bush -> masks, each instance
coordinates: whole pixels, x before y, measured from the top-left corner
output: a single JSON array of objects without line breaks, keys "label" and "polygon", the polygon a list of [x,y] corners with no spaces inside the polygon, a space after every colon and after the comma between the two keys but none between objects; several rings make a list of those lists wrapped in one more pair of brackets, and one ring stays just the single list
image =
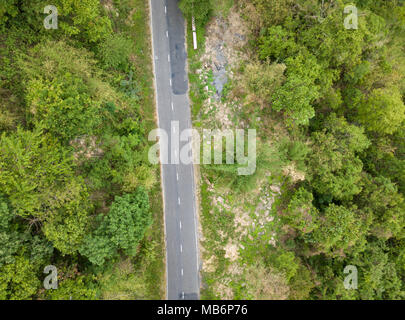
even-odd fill
[{"label": "bush", "polygon": [[100,45],[98,54],[102,63],[103,67],[107,69],[117,69],[126,72],[129,68],[129,57],[133,49],[133,46],[131,40],[121,35],[114,34],[107,37]]}]

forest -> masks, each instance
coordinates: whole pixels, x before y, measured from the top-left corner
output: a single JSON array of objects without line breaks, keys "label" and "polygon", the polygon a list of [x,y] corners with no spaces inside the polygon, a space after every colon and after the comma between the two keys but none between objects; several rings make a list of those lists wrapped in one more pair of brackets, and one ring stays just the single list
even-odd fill
[{"label": "forest", "polygon": [[[46,23],[54,23],[46,17],[54,13],[43,9],[50,4],[43,0],[2,0],[0,4],[0,291],[0,299],[14,300],[27,299],[160,299],[163,295],[163,260],[162,211],[159,168],[150,164],[147,157],[149,147],[146,132],[155,127],[149,35],[148,3],[141,0],[119,0],[109,1],[89,0],[55,0],[52,4],[57,10],[57,28],[47,28]],[[58,290],[45,290],[43,282],[45,277],[44,267],[54,265],[58,274]]]},{"label": "forest", "polygon": [[[181,0],[181,7],[189,21],[195,15],[198,26],[200,50],[195,53],[189,50],[194,122],[195,127],[218,126],[219,119],[212,116],[218,108],[230,105],[238,111],[231,113],[232,124],[256,129],[259,137],[256,174],[250,177],[237,176],[232,165],[202,167],[202,221],[204,237],[205,259],[213,263],[203,272],[205,298],[222,298],[226,289],[231,289],[228,297],[235,299],[405,299],[405,6],[404,1],[282,0],[243,0],[203,1]],[[248,39],[241,49],[239,63],[227,67],[229,78],[222,97],[209,112],[203,111],[210,95],[203,87],[212,81],[212,71],[202,76],[204,47],[210,44],[204,37],[220,37],[216,27],[234,23],[236,15],[241,16],[248,29]],[[238,229],[233,225],[243,210],[251,210],[255,217],[255,207],[262,200],[244,201],[267,186],[278,191],[271,211],[275,219],[264,225],[264,229],[250,228],[249,233],[238,238]],[[351,290],[345,289],[346,266],[355,266],[358,271],[358,288]],[[348,6],[356,9],[356,27],[346,29],[345,20],[353,10],[346,12]],[[225,203],[220,211],[212,208],[212,203]],[[269,240],[264,240],[269,229],[276,238]],[[239,247],[232,257],[226,248]],[[271,286],[279,288],[278,292],[270,290]],[[234,270],[239,263],[240,270]]]},{"label": "forest", "polygon": [[[222,128],[214,113],[225,105],[232,116],[232,128],[257,129],[257,171],[251,176],[237,176],[237,165],[203,165],[200,169],[199,194],[203,240],[202,299],[376,299],[405,299],[405,4],[403,0],[180,0],[180,7],[187,18],[190,95],[194,128]],[[148,0],[54,0],[52,4],[57,8],[58,22],[56,29],[46,27],[48,0],[1,0],[0,9],[0,300],[157,299],[164,299],[164,243],[162,197],[159,168],[148,161],[148,133],[156,127],[150,41]],[[212,71],[202,75],[204,50],[209,44],[209,26],[230,16],[241,18],[248,32],[236,63],[227,69],[229,79],[220,98],[211,109]],[[44,283],[46,266],[55,266],[58,273],[58,290],[46,290]],[[347,266],[358,270],[358,287],[347,289],[345,282]],[[191,17],[196,19],[199,49],[192,50]],[[345,24],[354,7],[356,18]]]}]

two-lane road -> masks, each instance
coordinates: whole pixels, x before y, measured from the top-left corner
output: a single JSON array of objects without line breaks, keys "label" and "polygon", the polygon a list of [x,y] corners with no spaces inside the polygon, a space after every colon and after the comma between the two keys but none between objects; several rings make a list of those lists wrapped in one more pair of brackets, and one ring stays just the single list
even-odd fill
[{"label": "two-lane road", "polygon": [[[169,142],[168,155],[169,163],[173,163],[172,157],[178,157],[182,144],[170,146],[171,135],[176,135],[183,130],[191,127],[191,121],[190,106],[188,96],[188,82],[186,66],[187,57],[185,47],[185,23],[177,0],[150,0],[151,22],[157,107],[159,127],[167,132],[169,136]],[[199,299],[199,290],[200,286],[199,275],[200,262],[199,262],[195,190],[193,165],[180,164],[162,164],[162,174],[164,201],[166,245],[167,250],[166,255],[167,298],[171,300],[182,299]],[[175,132],[171,125],[174,120],[179,122],[179,132]]]}]

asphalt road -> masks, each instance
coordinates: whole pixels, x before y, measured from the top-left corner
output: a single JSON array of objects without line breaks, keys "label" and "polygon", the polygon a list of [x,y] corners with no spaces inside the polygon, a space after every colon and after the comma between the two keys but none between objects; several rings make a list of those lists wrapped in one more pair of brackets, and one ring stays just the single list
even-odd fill
[{"label": "asphalt road", "polygon": [[[199,298],[199,290],[200,286],[199,271],[200,266],[198,248],[195,188],[194,180],[193,165],[179,164],[162,164],[166,244],[167,249],[166,256],[167,298],[171,300],[184,299],[190,300]],[[179,121],[179,132],[191,127],[191,121],[190,106],[188,96],[188,84],[186,68],[187,57],[185,47],[185,23],[177,0],[150,0],[153,50],[157,104],[159,127],[169,133],[169,143],[175,133],[171,126],[172,121]],[[169,145],[168,152],[169,163],[173,163],[170,158],[180,155],[179,151],[184,143],[180,143],[178,147]]]}]

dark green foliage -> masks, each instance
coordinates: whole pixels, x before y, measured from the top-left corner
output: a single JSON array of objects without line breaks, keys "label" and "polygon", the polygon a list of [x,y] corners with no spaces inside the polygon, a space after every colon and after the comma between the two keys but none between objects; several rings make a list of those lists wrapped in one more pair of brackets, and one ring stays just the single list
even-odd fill
[{"label": "dark green foliage", "polygon": [[107,215],[99,218],[97,222],[99,225],[92,235],[87,237],[84,244],[80,250],[81,254],[87,257],[93,264],[102,265],[110,258],[116,257],[120,250],[128,256],[135,256],[138,250],[138,245],[143,238],[147,229],[151,225],[152,221],[149,205],[149,199],[147,193],[141,188],[132,194],[127,194],[121,197],[116,197]]},{"label": "dark green foliage", "polygon": [[333,115],[324,122],[324,130],[312,133],[313,145],[313,151],[309,158],[309,178],[314,188],[318,193],[331,196],[338,200],[350,199],[361,191],[361,184],[362,163],[357,154],[369,146],[369,142],[362,129],[354,125],[348,124],[345,119]]}]

